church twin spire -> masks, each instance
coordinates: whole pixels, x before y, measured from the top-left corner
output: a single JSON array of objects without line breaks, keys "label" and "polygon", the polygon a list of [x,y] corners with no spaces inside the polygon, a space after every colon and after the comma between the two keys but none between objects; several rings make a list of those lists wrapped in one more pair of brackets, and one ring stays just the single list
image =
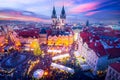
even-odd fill
[{"label": "church twin spire", "polygon": [[56,10],[55,11],[55,6],[53,6],[53,9],[51,18],[53,23],[52,24],[53,28],[55,29],[59,29],[63,30],[65,25],[66,15],[65,10],[63,5],[61,12],[60,17],[57,17]]},{"label": "church twin spire", "polygon": [[66,19],[66,15],[65,10],[63,5],[60,17],[62,19]]},{"label": "church twin spire", "polygon": [[[61,19],[66,19],[66,15],[65,10],[63,5],[60,16]],[[51,19],[52,18],[57,18],[55,7],[54,5],[53,8]]]},{"label": "church twin spire", "polygon": [[54,5],[53,9],[51,18],[57,18],[55,7]]}]

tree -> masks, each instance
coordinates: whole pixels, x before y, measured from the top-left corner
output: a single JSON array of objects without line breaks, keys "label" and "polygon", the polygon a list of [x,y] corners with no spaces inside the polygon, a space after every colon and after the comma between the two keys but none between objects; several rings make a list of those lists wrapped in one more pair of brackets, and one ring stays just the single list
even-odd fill
[{"label": "tree", "polygon": [[42,54],[42,51],[39,45],[39,43],[37,39],[35,39],[31,42],[30,47],[33,49],[34,55],[38,56]]}]

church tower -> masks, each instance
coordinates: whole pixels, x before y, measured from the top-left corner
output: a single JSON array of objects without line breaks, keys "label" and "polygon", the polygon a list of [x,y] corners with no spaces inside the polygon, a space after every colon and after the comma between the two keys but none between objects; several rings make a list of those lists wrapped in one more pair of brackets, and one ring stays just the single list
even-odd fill
[{"label": "church tower", "polygon": [[55,28],[55,26],[57,22],[57,17],[55,7],[53,7],[53,9],[51,17],[53,24],[52,24]]},{"label": "church tower", "polygon": [[86,25],[88,28],[89,24],[89,20],[86,21]]},{"label": "church tower", "polygon": [[60,16],[62,26],[63,25],[64,26],[65,25],[66,15],[65,10],[63,5]]},{"label": "church tower", "polygon": [[61,12],[60,17],[61,18],[57,17],[55,7],[54,5],[51,18],[52,20],[52,25],[54,29],[64,30],[65,23],[66,17],[66,15],[65,10],[63,5]]}]

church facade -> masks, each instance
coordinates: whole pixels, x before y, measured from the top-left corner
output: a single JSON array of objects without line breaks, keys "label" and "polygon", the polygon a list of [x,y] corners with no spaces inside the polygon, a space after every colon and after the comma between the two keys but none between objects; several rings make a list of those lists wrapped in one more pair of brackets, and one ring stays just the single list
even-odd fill
[{"label": "church facade", "polygon": [[48,48],[48,53],[58,53],[69,52],[70,48],[73,43],[73,34],[71,29],[67,27],[65,21],[66,23],[66,15],[64,6],[63,5],[60,16],[58,18],[56,12],[56,11],[54,6],[53,9],[51,17],[52,23],[51,32],[48,36],[47,42]]}]

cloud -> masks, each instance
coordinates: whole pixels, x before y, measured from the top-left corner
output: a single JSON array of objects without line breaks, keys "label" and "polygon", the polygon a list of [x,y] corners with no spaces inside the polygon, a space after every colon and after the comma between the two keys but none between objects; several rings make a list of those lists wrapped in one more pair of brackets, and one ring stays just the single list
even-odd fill
[{"label": "cloud", "polygon": [[90,16],[95,14],[101,11],[92,11],[94,12],[89,12],[84,15],[89,16]]},{"label": "cloud", "polygon": [[66,7],[72,7],[74,4],[73,0],[66,0],[64,1],[60,0],[55,2],[55,6],[60,7],[62,7],[64,5]]},{"label": "cloud", "polygon": [[0,3],[1,4],[7,3],[12,4],[10,3],[19,4],[28,4],[41,3],[45,1],[46,0],[1,0]]},{"label": "cloud", "polygon": [[15,14],[18,12],[12,12],[14,13],[10,12],[12,13],[0,12],[0,18],[3,20],[17,20],[24,21],[28,21],[41,22],[49,22],[49,20],[44,19],[31,16],[27,16],[21,14],[23,13],[19,14]]},{"label": "cloud", "polygon": [[[45,5],[45,3],[47,3],[47,1],[46,0],[0,0],[0,7],[2,9],[2,8],[16,9],[16,10],[25,10],[26,8],[33,7],[37,5],[40,5],[38,6],[40,8],[39,6],[41,6],[41,4]],[[47,4],[46,5],[47,5]]]},{"label": "cloud", "polygon": [[[19,17],[20,15],[25,16],[25,15],[30,17],[31,16],[35,16],[36,18],[40,18],[46,20],[50,19],[50,17],[52,13],[53,3],[56,7],[57,16],[58,14],[59,16],[61,12],[61,8],[63,5],[64,4],[67,16],[68,19],[66,20],[69,20],[69,16],[73,16],[72,17],[71,21],[72,20],[76,19],[76,17],[80,17],[81,19],[95,17],[99,19],[98,16],[99,18],[102,14],[103,18],[109,17],[107,18],[112,17],[111,19],[115,17],[116,19],[116,15],[119,16],[120,16],[119,12],[120,10],[120,4],[119,6],[120,0],[0,0],[0,10],[8,9],[8,13],[10,14],[4,15],[0,15],[5,18],[8,17],[10,17],[10,15],[12,18],[10,19],[16,19],[11,16],[11,15],[12,15]],[[10,12],[9,9],[16,10],[15,12]],[[21,14],[19,11],[27,11]],[[108,12],[107,15],[105,15],[104,11]],[[40,17],[36,16],[36,14],[41,16]],[[23,19],[25,20],[26,19],[22,18]],[[18,12],[16,12],[17,10]],[[104,14],[105,16],[103,16]],[[31,13],[32,12],[34,13]]]},{"label": "cloud", "polygon": [[69,12],[69,13],[78,14],[84,12],[85,12],[96,9],[97,7],[100,3],[98,2],[91,2],[87,3],[83,3],[85,4],[78,5],[72,8]]}]

